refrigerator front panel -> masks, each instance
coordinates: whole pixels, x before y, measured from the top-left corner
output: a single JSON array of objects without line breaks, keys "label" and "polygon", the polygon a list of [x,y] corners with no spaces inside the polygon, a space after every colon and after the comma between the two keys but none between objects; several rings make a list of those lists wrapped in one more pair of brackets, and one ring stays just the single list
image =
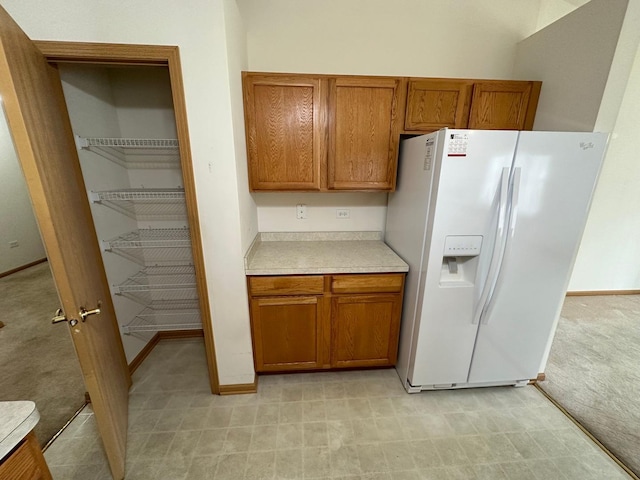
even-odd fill
[{"label": "refrigerator front panel", "polygon": [[493,296],[482,318],[469,375],[468,383],[509,381],[535,378],[539,372],[542,358],[559,316],[573,264],[584,228],[607,141],[607,134],[546,132],[521,132],[514,164],[513,211],[503,263]]},{"label": "refrigerator front panel", "polygon": [[495,243],[501,192],[512,162],[517,139],[517,132],[501,131],[446,130],[440,137],[442,155],[437,160],[441,165],[439,175],[437,196],[431,205],[432,212],[427,219],[425,250],[422,268],[424,278],[416,313],[417,325],[414,331],[414,347],[410,356],[409,381],[413,386],[443,386],[466,382],[478,325],[473,323],[474,313],[484,286]]},{"label": "refrigerator front panel", "polygon": [[422,265],[426,239],[425,234],[430,199],[435,193],[435,189],[432,185],[436,166],[438,132],[406,140],[401,143],[398,170],[396,191],[389,194],[385,235],[385,242],[410,266],[406,277],[398,355],[396,368],[402,381],[406,382],[414,330],[416,309],[418,305],[418,294],[423,272]]}]

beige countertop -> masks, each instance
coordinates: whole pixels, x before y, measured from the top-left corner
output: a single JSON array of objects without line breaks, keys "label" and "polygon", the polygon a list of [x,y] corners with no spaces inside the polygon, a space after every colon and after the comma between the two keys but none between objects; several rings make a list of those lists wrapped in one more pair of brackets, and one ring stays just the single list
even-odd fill
[{"label": "beige countertop", "polygon": [[245,271],[247,275],[270,275],[362,273],[408,272],[408,266],[396,253],[383,242],[381,232],[260,232],[245,255]]},{"label": "beige countertop", "polygon": [[40,417],[34,402],[30,401],[5,401],[0,403],[0,461],[31,432],[38,422]]}]

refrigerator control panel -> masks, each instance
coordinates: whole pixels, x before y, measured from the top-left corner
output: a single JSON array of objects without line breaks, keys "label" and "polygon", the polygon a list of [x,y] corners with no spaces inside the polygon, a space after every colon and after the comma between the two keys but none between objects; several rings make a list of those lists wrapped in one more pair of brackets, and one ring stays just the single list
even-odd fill
[{"label": "refrigerator control panel", "polygon": [[460,235],[456,236],[447,236],[445,239],[444,257],[476,256],[480,254],[483,236],[479,235]]}]

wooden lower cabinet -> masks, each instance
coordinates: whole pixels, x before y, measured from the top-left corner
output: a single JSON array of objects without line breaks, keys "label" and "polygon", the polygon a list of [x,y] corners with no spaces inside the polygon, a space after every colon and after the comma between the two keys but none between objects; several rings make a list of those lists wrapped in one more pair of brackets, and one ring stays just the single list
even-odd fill
[{"label": "wooden lower cabinet", "polygon": [[32,430],[13,453],[0,464],[0,480],[53,480],[36,437]]},{"label": "wooden lower cabinet", "polygon": [[332,297],[331,320],[332,335],[331,348],[331,367],[357,367],[394,365],[396,360],[401,309],[401,295],[397,294],[379,295],[353,295]]},{"label": "wooden lower cabinet", "polygon": [[293,296],[289,297],[265,298],[251,299],[251,309],[255,366],[257,372],[293,370],[304,370],[320,368],[322,360],[321,356],[322,326],[322,304],[317,296]]},{"label": "wooden lower cabinet", "polygon": [[389,274],[327,275],[321,276],[275,276],[253,277],[248,278],[255,368],[257,372],[298,371],[319,369],[393,366],[396,362],[405,273]]}]

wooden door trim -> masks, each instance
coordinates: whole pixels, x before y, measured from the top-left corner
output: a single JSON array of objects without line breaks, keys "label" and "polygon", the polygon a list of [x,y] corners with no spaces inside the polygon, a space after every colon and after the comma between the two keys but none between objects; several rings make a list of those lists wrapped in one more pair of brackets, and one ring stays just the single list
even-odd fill
[{"label": "wooden door trim", "polygon": [[49,63],[80,63],[94,65],[166,66],[169,70],[174,112],[179,145],[188,219],[191,232],[192,250],[206,351],[211,392],[215,394],[221,393],[215,351],[214,337],[204,264],[203,250],[196,195],[182,74],[178,46],[141,45],[45,41],[33,41]]}]

